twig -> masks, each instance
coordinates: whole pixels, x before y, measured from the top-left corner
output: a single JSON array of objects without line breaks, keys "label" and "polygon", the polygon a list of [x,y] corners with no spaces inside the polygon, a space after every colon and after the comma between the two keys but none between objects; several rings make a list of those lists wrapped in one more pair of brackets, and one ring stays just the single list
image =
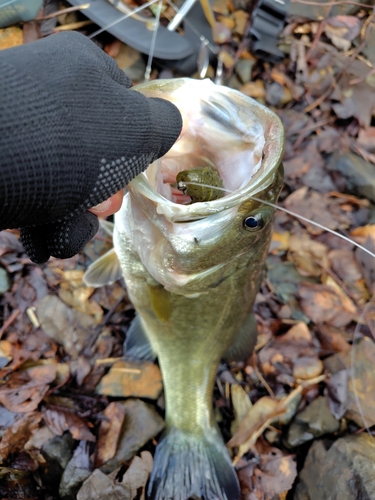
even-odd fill
[{"label": "twig", "polygon": [[15,309],[10,316],[3,324],[3,325],[0,329],[0,340],[7,329],[18,316],[20,314],[20,310],[19,309]]},{"label": "twig", "polygon": [[90,7],[90,3],[85,3],[87,4],[83,4],[76,6],[74,6],[60,10],[44,16],[38,18],[38,22],[40,20],[46,20],[65,14],[79,10],[83,10],[88,8]]},{"label": "twig", "polygon": [[310,61],[309,60],[317,45],[323,33],[323,31],[327,21],[327,19],[332,9],[332,6],[329,6],[325,15],[325,19],[324,20],[320,22],[319,27],[312,43],[306,55],[306,61]]},{"label": "twig", "polygon": [[81,28],[95,23],[92,22],[94,21],[88,20],[84,21],[71,23],[65,25],[59,26],[54,29],[54,32],[58,32],[65,31],[80,29]]},{"label": "twig", "polygon": [[256,360],[256,356],[254,353],[253,358],[253,367],[256,374],[261,382],[267,390],[272,398],[275,399],[275,395],[273,391],[260,372],[257,366]]}]

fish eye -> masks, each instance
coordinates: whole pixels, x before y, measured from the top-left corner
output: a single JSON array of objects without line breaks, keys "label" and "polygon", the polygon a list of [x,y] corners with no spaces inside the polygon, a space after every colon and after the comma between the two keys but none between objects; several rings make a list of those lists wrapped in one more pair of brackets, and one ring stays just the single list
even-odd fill
[{"label": "fish eye", "polygon": [[182,181],[180,181],[179,183],[178,181],[177,188],[185,195],[187,195],[188,189],[187,185]]},{"label": "fish eye", "polygon": [[246,217],[243,222],[243,226],[247,231],[254,232],[260,230],[263,226],[264,225],[262,216],[261,214],[257,214],[253,216]]}]

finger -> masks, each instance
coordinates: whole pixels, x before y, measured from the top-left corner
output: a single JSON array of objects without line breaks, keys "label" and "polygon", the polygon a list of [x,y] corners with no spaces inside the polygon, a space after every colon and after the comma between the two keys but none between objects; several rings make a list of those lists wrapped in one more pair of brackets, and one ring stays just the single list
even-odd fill
[{"label": "finger", "polygon": [[121,207],[124,194],[123,190],[121,190],[102,203],[96,206],[89,209],[89,211],[98,216],[104,218],[117,212]]}]

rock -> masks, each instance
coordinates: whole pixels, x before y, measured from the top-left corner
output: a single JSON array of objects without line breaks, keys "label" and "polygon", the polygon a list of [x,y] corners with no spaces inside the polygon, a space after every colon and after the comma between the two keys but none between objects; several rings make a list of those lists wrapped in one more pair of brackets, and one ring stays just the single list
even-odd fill
[{"label": "rock", "polygon": [[293,499],[298,500],[330,500],[334,499],[345,500],[361,499],[368,500],[375,498],[374,466],[375,456],[374,438],[365,433],[349,436],[339,439],[327,450],[323,441],[315,441],[309,451],[303,468],[299,475],[299,479]]},{"label": "rock", "polygon": [[145,74],[146,66],[141,53],[137,50],[129,46],[122,43],[119,51],[115,58],[116,61],[120,69],[122,69],[131,80],[136,81],[142,80]]},{"label": "rock", "polygon": [[252,70],[255,60],[253,59],[240,59],[236,62],[235,67],[235,71],[236,73],[240,79],[244,84],[248,82],[250,82],[251,78]]},{"label": "rock", "polygon": [[138,399],[130,399],[122,403],[125,410],[125,418],[116,454],[115,456],[100,468],[104,473],[109,473],[124,463],[130,460],[141,447],[151,439],[161,432],[164,426],[164,421],[151,405],[149,405]]},{"label": "rock", "polygon": [[7,272],[4,268],[0,267],[0,294],[3,294],[9,290],[11,286],[11,281],[9,276]]},{"label": "rock", "polygon": [[73,456],[67,465],[60,482],[59,491],[60,498],[64,500],[75,500],[77,492],[84,481],[91,475],[89,451],[89,443],[86,441],[81,441],[74,452]]},{"label": "rock", "polygon": [[324,396],[320,396],[307,406],[301,413],[297,414],[288,431],[287,445],[291,447],[295,447],[300,445],[317,437],[337,431],[339,427],[339,422],[332,414],[329,408],[327,400]]},{"label": "rock", "polygon": [[[375,165],[366,161],[357,155],[349,152],[343,155],[337,153],[333,155],[327,165],[328,170],[332,172],[334,177],[339,176],[345,185],[340,187],[340,190],[344,190],[350,193],[365,197],[374,202],[375,202]],[[339,178],[336,183],[340,181]]]},{"label": "rock", "polygon": [[293,374],[294,378],[299,379],[307,380],[316,377],[322,373],[324,368],[322,361],[318,357],[308,356],[302,356],[302,357],[295,359],[293,365]]},{"label": "rock", "polygon": [[160,370],[155,364],[149,361],[131,360],[122,360],[113,364],[108,374],[103,377],[97,387],[97,393],[117,397],[135,397],[153,399],[157,399],[162,390],[162,378]]},{"label": "rock", "polygon": [[55,436],[42,446],[41,452],[46,461],[42,474],[46,484],[56,484],[56,488],[60,481],[62,474],[73,454],[74,445],[76,444],[69,431],[60,436]]}]

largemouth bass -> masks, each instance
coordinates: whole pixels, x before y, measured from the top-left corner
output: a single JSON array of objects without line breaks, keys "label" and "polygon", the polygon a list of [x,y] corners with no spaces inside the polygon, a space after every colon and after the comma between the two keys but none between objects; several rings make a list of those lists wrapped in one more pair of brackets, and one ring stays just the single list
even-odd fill
[{"label": "largemouth bass", "polygon": [[[283,182],[281,159],[284,141],[283,127],[277,116],[264,106],[238,92],[205,80],[176,79],[155,81],[137,86],[133,89],[151,97],[162,97],[175,103],[188,117],[188,130],[168,153],[130,183],[120,212],[115,216],[114,245],[130,298],[137,312],[137,316],[129,331],[126,354],[147,357],[157,356],[163,376],[166,405],[166,429],[157,447],[148,492],[149,496],[157,500],[186,500],[193,496],[206,499],[238,500],[240,496],[238,481],[213,415],[212,399],[215,376],[220,360],[245,357],[251,353],[256,339],[256,324],[252,310],[255,297],[261,282],[272,230],[273,208],[252,199],[252,197],[275,203]],[[192,200],[176,188],[176,178],[180,172],[207,165],[216,171],[226,192],[224,196],[206,201]],[[103,257],[87,273],[86,282],[97,285],[116,279],[119,268],[110,274],[113,253]]]}]

